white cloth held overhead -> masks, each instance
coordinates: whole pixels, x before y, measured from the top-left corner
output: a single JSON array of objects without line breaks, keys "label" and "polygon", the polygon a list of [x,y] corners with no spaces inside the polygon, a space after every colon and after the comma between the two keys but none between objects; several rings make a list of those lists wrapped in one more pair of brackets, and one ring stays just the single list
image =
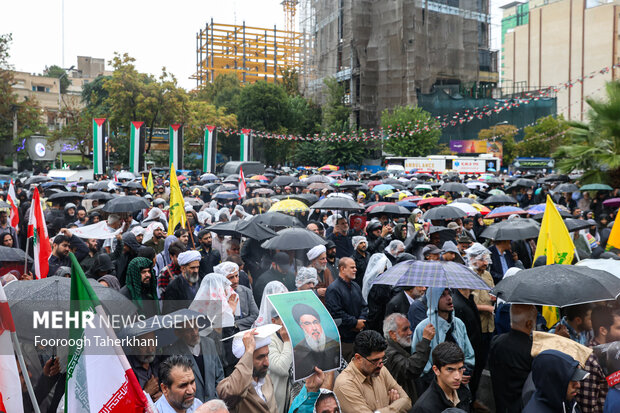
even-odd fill
[{"label": "white cloth held overhead", "polygon": [[117,230],[112,229],[114,228],[109,227],[106,221],[97,222],[99,223],[68,229],[72,234],[80,238],[87,239],[111,239],[116,237],[116,235],[121,233],[122,227]]}]

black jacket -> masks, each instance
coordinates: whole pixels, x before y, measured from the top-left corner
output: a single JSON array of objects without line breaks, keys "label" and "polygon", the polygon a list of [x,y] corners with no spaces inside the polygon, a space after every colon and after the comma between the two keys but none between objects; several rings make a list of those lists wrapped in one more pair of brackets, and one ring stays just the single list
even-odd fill
[{"label": "black jacket", "polygon": [[530,336],[517,330],[510,330],[509,332],[495,337],[491,343],[489,357],[489,367],[497,413],[519,413],[522,409],[521,397],[523,386],[531,369],[532,359],[531,354],[532,340]]},{"label": "black jacket", "polygon": [[201,256],[199,271],[200,277],[202,278],[208,274],[213,272],[213,268],[221,262],[221,258],[220,253],[218,250],[212,248],[208,251],[201,246],[198,250],[200,252]]},{"label": "black jacket", "polygon": [[[492,246],[488,248],[491,253],[491,258],[492,262],[490,266],[489,271],[493,278],[495,285],[496,285],[503,279],[504,273],[502,269],[499,252],[496,246]],[[515,262],[509,250],[504,253],[505,261],[506,259],[507,268],[515,267]]]},{"label": "black jacket", "polygon": [[263,292],[267,284],[272,281],[279,281],[286,286],[289,291],[296,291],[295,280],[295,276],[290,273],[285,274],[281,273],[275,269],[271,268],[260,276],[259,278],[254,280],[254,286],[253,290],[255,301],[259,307],[262,301]]},{"label": "black jacket", "polygon": [[[355,261],[356,267],[356,276],[355,280],[361,287],[363,284],[363,280],[370,257],[370,255],[367,251],[365,257],[363,256],[356,250],[351,257]],[[334,275],[337,276],[337,274]]]},{"label": "black jacket", "polygon": [[527,240],[518,240],[511,242],[511,247],[512,251],[516,253],[519,259],[525,268],[526,269],[532,268],[533,262],[533,258],[535,251],[527,244]]},{"label": "black jacket", "polygon": [[396,313],[405,314],[403,315],[407,316],[410,306],[409,300],[405,292],[403,291],[397,293],[394,297],[391,298],[386,307],[385,313],[385,317],[391,314]]},{"label": "black jacket", "polygon": [[172,280],[166,289],[162,298],[163,300],[163,314],[167,314],[183,308],[188,308],[196,295],[199,285],[195,285],[193,289],[185,278],[185,277],[181,275]]},{"label": "black jacket", "polygon": [[470,342],[476,354],[476,361],[478,361],[478,352],[480,351],[482,342],[482,336],[480,316],[472,295],[468,299],[463,296],[458,289],[454,289],[452,295],[454,307],[454,315],[458,318],[465,324]]},{"label": "black jacket", "polygon": [[[89,252],[89,248],[82,239],[74,235],[72,235],[69,241],[71,249],[76,249],[74,254],[78,262],[82,260],[87,256]],[[64,257],[58,257],[54,255],[50,255],[48,260],[49,270],[45,276],[52,276],[55,274],[59,267],[64,266],[71,267],[71,261],[68,255]]]},{"label": "black jacket", "polygon": [[346,257],[350,257],[354,252],[352,244],[352,237],[354,234],[351,230],[345,236],[339,235],[332,233],[328,235],[325,239],[333,241],[336,246],[336,257],[339,258]]},{"label": "black jacket", "polygon": [[385,353],[386,360],[385,366],[394,378],[403,388],[414,404],[417,399],[417,395],[414,380],[422,374],[425,366],[428,361],[430,353],[430,341],[426,339],[422,339],[416,346],[415,352],[411,355],[411,348],[402,346],[388,337],[387,342],[388,346]]},{"label": "black jacket", "polygon": [[325,306],[334,319],[341,319],[341,325],[338,327],[342,343],[352,343],[357,333],[351,330],[356,326],[358,319],[366,319],[368,315],[368,308],[366,303],[363,298],[361,289],[358,284],[353,282],[347,283],[339,277],[327,287],[325,298]]},{"label": "black jacket", "polygon": [[[436,380],[434,379],[429,387],[420,397],[414,405],[411,412],[420,413],[439,413],[449,408],[454,407],[438,384]],[[466,412],[470,412],[471,400],[471,394],[466,386],[462,385],[457,391],[457,394],[460,401],[456,407],[465,411]]]}]

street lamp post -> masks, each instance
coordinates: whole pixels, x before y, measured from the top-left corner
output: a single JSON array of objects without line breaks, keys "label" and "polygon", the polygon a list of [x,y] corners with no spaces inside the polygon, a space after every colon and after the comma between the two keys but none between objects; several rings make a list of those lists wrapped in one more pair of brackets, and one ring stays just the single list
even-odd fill
[{"label": "street lamp post", "polygon": [[[58,111],[60,117],[61,107],[61,82],[62,78],[67,76],[67,72],[73,70],[75,66],[73,64],[70,68],[66,69],[64,69],[65,71],[58,79]],[[59,123],[59,129],[60,127],[60,121]]]}]

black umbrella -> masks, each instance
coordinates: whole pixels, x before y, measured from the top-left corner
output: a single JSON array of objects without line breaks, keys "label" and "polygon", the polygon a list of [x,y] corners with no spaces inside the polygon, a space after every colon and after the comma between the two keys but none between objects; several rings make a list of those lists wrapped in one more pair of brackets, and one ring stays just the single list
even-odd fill
[{"label": "black umbrella", "polygon": [[428,220],[448,220],[462,218],[466,216],[465,212],[458,208],[453,207],[449,206],[439,206],[430,209],[423,214],[423,219]]},{"label": "black umbrella", "polygon": [[[570,213],[570,212],[560,209],[558,209],[558,211],[561,217],[565,218],[569,218],[573,216]],[[544,212],[542,212],[532,216],[532,218],[538,221],[542,221],[542,220],[544,216]]]},{"label": "black umbrella", "polygon": [[220,235],[228,235],[233,236],[238,235],[236,228],[238,221],[227,221],[225,222],[220,222],[213,225],[207,228],[210,231]]},{"label": "black umbrella", "polygon": [[142,182],[132,181],[130,182],[128,182],[121,185],[121,187],[125,188],[136,189],[144,189],[141,183]]},{"label": "black umbrella", "polygon": [[513,182],[512,186],[516,187],[535,188],[537,185],[536,181],[535,181],[531,179],[520,178]]},{"label": "black umbrella", "polygon": [[278,212],[267,212],[256,216],[257,217],[252,219],[257,222],[267,226],[271,228],[284,227],[304,227],[300,220],[295,217]]},{"label": "black umbrella", "polygon": [[114,195],[107,192],[97,191],[89,193],[87,193],[84,197],[84,199],[104,200],[105,201],[115,198],[115,196]]},{"label": "black umbrella", "polygon": [[574,192],[579,191],[579,187],[576,185],[572,183],[562,183],[554,188],[553,191],[555,192],[566,193],[570,193]]},{"label": "black umbrella", "polygon": [[484,200],[481,204],[493,206],[500,205],[510,205],[517,204],[517,200],[512,197],[507,195],[492,195]]},{"label": "black umbrella", "polygon": [[369,216],[378,215],[406,216],[410,216],[411,212],[406,208],[399,205],[393,204],[384,204],[374,207],[368,214]]},{"label": "black umbrella", "polygon": [[566,218],[564,221],[566,226],[568,230],[568,232],[572,232],[577,231],[582,229],[586,229],[590,228],[591,224],[586,220],[577,219],[571,218]]},{"label": "black umbrella", "polygon": [[504,279],[492,290],[491,294],[509,303],[514,303],[563,307],[587,303],[614,300],[620,295],[620,279],[606,271],[593,269],[583,266],[553,264],[520,271],[514,275]]},{"label": "black umbrella", "polygon": [[278,186],[287,186],[298,180],[295,177],[286,175],[281,175],[283,176],[278,176],[274,178],[270,185],[273,187]]},{"label": "black umbrella", "polygon": [[470,189],[464,184],[456,182],[449,182],[442,184],[439,188],[440,191],[449,192],[470,192]]},{"label": "black umbrella", "polygon": [[291,250],[300,250],[313,248],[314,246],[326,244],[326,241],[315,233],[304,228],[289,228],[279,231],[275,237],[261,244],[261,246],[266,249],[290,251]]},{"label": "black umbrella", "polygon": [[354,190],[362,188],[364,186],[366,186],[362,183],[357,181],[345,181],[338,186],[339,188],[348,189],[352,189]]},{"label": "black umbrella", "polygon": [[53,179],[47,176],[38,175],[37,175],[29,177],[24,184],[26,185],[35,184],[43,182],[47,182],[52,180]]},{"label": "black umbrella", "polygon": [[498,178],[491,178],[485,181],[484,182],[490,185],[499,185],[504,184],[503,180]]},{"label": "black umbrella", "polygon": [[[88,185],[88,189],[92,189],[98,191],[105,191],[109,190],[110,185],[110,181],[100,181],[95,183]],[[113,186],[116,184],[114,183],[111,185]]]},{"label": "black umbrella", "polygon": [[477,200],[476,200],[472,198],[459,198],[454,201],[455,202],[461,203],[472,204],[477,203]]},{"label": "black umbrella", "polygon": [[364,208],[351,199],[340,196],[334,196],[325,198],[313,204],[310,208],[313,209],[331,210],[350,211],[362,211]]},{"label": "black umbrella", "polygon": [[238,233],[248,238],[254,239],[260,242],[261,241],[267,240],[277,236],[277,233],[270,228],[260,223],[255,221],[255,219],[250,219],[248,220],[243,220],[237,221],[237,225],[235,229]]},{"label": "black umbrella", "polygon": [[82,199],[84,196],[76,192],[61,192],[59,193],[55,193],[50,196],[47,200],[50,201],[55,201],[60,202],[73,199]]},{"label": "black umbrella", "polygon": [[143,198],[136,196],[124,196],[122,197],[118,197],[108,201],[102,209],[104,211],[110,213],[131,213],[139,210],[144,209],[150,208],[150,204]]},{"label": "black umbrella", "polygon": [[516,218],[499,222],[488,227],[481,233],[481,237],[497,241],[504,240],[521,240],[534,238],[538,237],[540,230],[540,225],[532,219],[522,218]]},{"label": "black umbrella", "polygon": [[[18,248],[13,248],[2,246],[0,246],[0,262],[19,262],[24,263],[26,258],[25,252]],[[27,261],[32,262],[32,260],[29,256]]]},{"label": "black umbrella", "polygon": [[330,183],[331,179],[323,175],[313,175],[309,177],[304,179],[303,182],[310,184],[311,183]]}]

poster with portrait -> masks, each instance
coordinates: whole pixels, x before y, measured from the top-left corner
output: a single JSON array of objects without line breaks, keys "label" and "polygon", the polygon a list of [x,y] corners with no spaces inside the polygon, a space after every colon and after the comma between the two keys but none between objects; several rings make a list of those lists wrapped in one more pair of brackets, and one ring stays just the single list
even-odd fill
[{"label": "poster with portrait", "polygon": [[313,374],[315,366],[324,371],[336,370],[340,365],[341,352],[340,343],[340,338],[337,327],[332,317],[313,291],[305,290],[267,296],[278,314],[290,338],[293,349],[293,372],[294,380],[298,381],[306,378]]}]

